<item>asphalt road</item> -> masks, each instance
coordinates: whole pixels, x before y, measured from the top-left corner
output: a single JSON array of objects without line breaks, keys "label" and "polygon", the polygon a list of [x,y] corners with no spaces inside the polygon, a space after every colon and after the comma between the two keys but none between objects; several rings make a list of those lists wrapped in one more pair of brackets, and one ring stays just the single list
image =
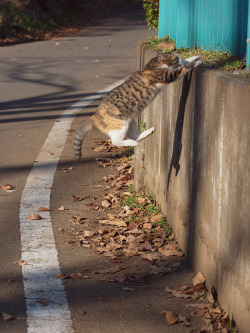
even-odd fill
[{"label": "asphalt road", "polygon": [[[18,333],[27,331],[26,308],[22,270],[22,266],[14,263],[20,261],[22,257],[20,233],[20,204],[26,182],[32,167],[54,123],[60,114],[75,102],[104,88],[125,77],[135,71],[137,66],[137,41],[154,33],[148,31],[140,4],[125,0],[125,4],[112,11],[100,14],[92,23],[77,36],[70,36],[65,38],[1,47],[0,52],[0,163],[0,186],[8,184],[13,185],[13,191],[0,190],[0,198],[1,202],[0,215],[0,312],[9,314],[16,319],[10,321],[0,320],[0,332]],[[53,189],[52,200],[60,197],[61,186],[56,185],[62,181],[57,176],[57,169]],[[96,105],[92,105],[77,117],[78,124],[91,112]],[[74,163],[73,150],[69,155],[67,163]],[[51,201],[51,206],[56,205]]]},{"label": "asphalt road", "polygon": [[[83,247],[71,243],[80,228],[91,228],[99,213],[90,209],[84,202],[73,201],[72,195],[84,197],[98,201],[106,191],[106,185],[102,178],[115,171],[109,168],[99,168],[95,158],[106,157],[107,153],[93,150],[97,143],[106,138],[97,131],[93,131],[84,143],[83,153],[84,159],[78,163],[74,158],[73,145],[74,132],[96,109],[104,90],[131,74],[137,69],[137,41],[155,33],[148,31],[140,2],[126,0],[115,9],[101,14],[77,36],[10,46],[0,47],[0,186],[11,185],[13,190],[8,191],[0,189],[0,307],[0,333],[105,333],[143,333],[160,332],[178,333],[187,332],[187,328],[180,325],[168,326],[160,311],[167,310],[185,316],[189,313],[181,300],[174,298],[166,298],[165,287],[178,288],[185,284],[192,285],[192,272],[176,258],[165,262],[165,267],[179,267],[178,271],[174,268],[171,274],[160,275],[150,283],[134,282],[133,286],[101,282],[99,274],[93,274],[90,279],[69,279],[63,282],[55,275],[87,274],[115,265],[108,258]],[[126,262],[134,273],[146,277],[152,269],[151,264],[132,256]],[[40,206],[50,208],[50,212],[39,212],[43,220],[33,221],[26,218],[31,213],[36,213]],[[193,328],[202,326],[201,319],[192,318]],[[73,216],[82,216],[85,222],[82,227]],[[57,210],[64,205],[65,210]]]}]

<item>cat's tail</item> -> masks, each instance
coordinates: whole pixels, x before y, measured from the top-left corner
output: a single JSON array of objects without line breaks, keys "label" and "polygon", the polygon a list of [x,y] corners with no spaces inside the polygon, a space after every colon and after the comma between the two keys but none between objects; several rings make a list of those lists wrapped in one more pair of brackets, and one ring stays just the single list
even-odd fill
[{"label": "cat's tail", "polygon": [[82,143],[87,133],[94,127],[94,123],[92,117],[91,117],[86,121],[85,121],[77,131],[74,138],[74,145],[75,155],[78,160],[82,159],[81,158],[81,155]]}]

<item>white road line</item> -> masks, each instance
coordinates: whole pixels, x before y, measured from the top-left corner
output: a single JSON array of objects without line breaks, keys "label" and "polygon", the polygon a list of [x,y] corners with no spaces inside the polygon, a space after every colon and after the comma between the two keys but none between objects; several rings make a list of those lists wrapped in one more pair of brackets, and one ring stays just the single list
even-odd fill
[{"label": "white road line", "polygon": [[39,212],[43,219],[31,221],[26,217],[31,213],[37,213],[38,207],[50,207],[50,194],[57,165],[67,139],[70,128],[76,114],[91,103],[124,81],[125,80],[121,80],[96,93],[85,98],[74,104],[62,113],[55,122],[37,158],[27,179],[22,195],[20,206],[20,227],[22,250],[22,260],[28,263],[22,266],[27,312],[28,333],[70,333],[74,332],[69,308],[66,297],[64,286],[61,280],[55,276],[61,274],[54,237],[51,219],[50,212]]}]

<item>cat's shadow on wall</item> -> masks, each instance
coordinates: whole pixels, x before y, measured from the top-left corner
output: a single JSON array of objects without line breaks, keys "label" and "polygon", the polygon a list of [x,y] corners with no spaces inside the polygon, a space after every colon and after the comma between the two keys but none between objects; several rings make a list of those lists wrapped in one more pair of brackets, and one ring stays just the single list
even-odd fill
[{"label": "cat's shadow on wall", "polygon": [[184,76],[183,80],[181,96],[180,100],[178,113],[175,130],[173,148],[171,161],[168,174],[168,178],[167,189],[169,188],[172,172],[174,167],[176,176],[177,176],[180,169],[180,160],[182,149],[182,137],[184,120],[186,105],[190,89],[192,75],[191,71],[188,75]]}]

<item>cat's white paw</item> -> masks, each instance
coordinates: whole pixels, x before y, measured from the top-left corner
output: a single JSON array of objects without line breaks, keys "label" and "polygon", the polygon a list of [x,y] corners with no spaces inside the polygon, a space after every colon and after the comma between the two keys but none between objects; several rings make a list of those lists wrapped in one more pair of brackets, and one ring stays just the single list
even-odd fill
[{"label": "cat's white paw", "polygon": [[201,65],[202,64],[203,64],[202,60],[199,60],[195,62],[194,67],[195,68]]},{"label": "cat's white paw", "polygon": [[192,57],[185,59],[182,60],[182,64],[184,64],[184,65],[188,63],[191,63],[199,59],[201,57],[197,56],[192,56]]}]

